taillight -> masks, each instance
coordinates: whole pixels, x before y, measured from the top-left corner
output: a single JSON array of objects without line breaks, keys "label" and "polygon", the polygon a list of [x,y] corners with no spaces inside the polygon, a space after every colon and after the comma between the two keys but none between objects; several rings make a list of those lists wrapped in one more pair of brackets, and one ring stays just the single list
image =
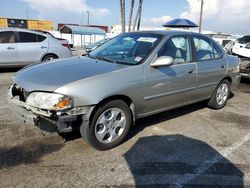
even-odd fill
[{"label": "taillight", "polygon": [[61,45],[64,45],[62,46],[69,48],[70,50],[70,45],[67,43]]}]

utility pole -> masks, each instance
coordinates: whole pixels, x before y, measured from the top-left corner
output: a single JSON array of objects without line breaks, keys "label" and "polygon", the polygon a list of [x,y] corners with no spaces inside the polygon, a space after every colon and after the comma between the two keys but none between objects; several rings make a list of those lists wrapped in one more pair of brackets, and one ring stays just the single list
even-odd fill
[{"label": "utility pole", "polygon": [[28,7],[26,11],[27,19],[28,21],[29,18],[29,11]]},{"label": "utility pole", "polygon": [[199,33],[201,33],[202,22],[203,8],[204,0],[200,0],[201,2],[200,14],[199,23]]},{"label": "utility pole", "polygon": [[80,25],[81,27],[83,24],[83,22],[84,12],[83,10],[82,15]]},{"label": "utility pole", "polygon": [[87,26],[89,26],[90,13],[89,11],[85,11],[87,12]]}]

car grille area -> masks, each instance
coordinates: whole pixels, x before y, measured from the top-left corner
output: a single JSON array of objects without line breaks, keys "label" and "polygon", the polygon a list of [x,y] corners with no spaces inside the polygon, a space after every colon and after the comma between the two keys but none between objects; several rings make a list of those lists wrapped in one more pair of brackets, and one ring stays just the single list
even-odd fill
[{"label": "car grille area", "polygon": [[19,87],[18,85],[14,84],[12,88],[12,92],[11,90],[13,97],[18,97],[19,100],[25,102],[26,102],[26,100],[29,94],[29,92],[28,92],[23,88]]}]

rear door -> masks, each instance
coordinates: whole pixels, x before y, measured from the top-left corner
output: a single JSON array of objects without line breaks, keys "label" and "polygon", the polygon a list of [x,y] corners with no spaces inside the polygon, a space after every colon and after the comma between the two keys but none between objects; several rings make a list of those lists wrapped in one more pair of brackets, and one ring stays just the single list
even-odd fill
[{"label": "rear door", "polygon": [[26,32],[20,31],[19,34],[19,44],[18,42],[19,56],[20,62],[23,64],[28,64],[36,62],[39,62],[43,56],[48,50],[48,40],[46,36],[33,33]]},{"label": "rear door", "polygon": [[197,35],[198,36],[193,36],[194,54],[197,65],[198,70],[197,85],[198,92],[196,93],[198,97],[205,98],[207,98],[211,96],[214,90],[219,83],[225,76],[226,74],[227,60],[220,49],[215,42],[208,38],[203,36]]},{"label": "rear door", "polygon": [[0,33],[0,66],[9,65],[15,65],[19,62],[18,53],[18,46],[16,42],[15,32],[11,31],[3,31],[1,32]]}]

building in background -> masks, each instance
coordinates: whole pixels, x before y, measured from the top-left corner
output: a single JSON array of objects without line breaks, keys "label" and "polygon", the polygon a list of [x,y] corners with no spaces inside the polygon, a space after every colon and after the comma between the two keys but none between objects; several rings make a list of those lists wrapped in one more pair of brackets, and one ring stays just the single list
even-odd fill
[{"label": "building in background", "polygon": [[[88,25],[83,25],[81,26],[88,27],[94,27],[99,28],[103,30],[107,33],[108,33],[108,26],[98,25],[90,25],[86,26]],[[62,23],[58,23],[58,30],[59,32],[61,28],[66,25],[71,26],[79,26],[79,24],[70,24]]]},{"label": "building in background", "polygon": [[[145,26],[140,26],[140,31],[151,30],[169,30],[163,27],[161,27]],[[122,26],[120,25],[113,25],[111,28],[110,33],[115,34],[121,34],[122,32]],[[128,25],[125,26],[125,30],[127,33],[128,29]]]},{"label": "building in background", "polygon": [[52,31],[53,29],[53,21],[43,20],[24,19],[6,18],[0,18],[0,27],[15,27],[28,29],[37,30],[41,30]]}]

